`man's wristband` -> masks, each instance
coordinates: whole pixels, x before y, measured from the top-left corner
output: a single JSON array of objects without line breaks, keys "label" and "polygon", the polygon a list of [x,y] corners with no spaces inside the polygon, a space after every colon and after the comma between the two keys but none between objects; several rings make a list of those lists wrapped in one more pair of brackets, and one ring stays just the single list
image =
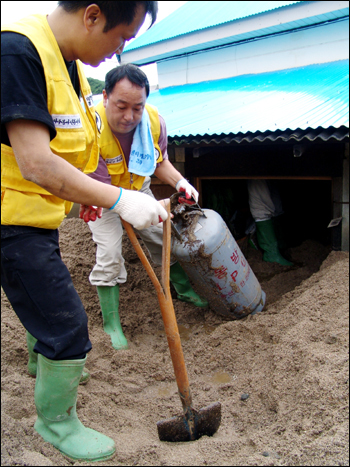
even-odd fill
[{"label": "man's wristband", "polygon": [[117,200],[111,208],[108,209],[111,210],[118,204],[118,203],[121,197],[122,193],[122,188],[118,188],[120,189],[120,194]]}]

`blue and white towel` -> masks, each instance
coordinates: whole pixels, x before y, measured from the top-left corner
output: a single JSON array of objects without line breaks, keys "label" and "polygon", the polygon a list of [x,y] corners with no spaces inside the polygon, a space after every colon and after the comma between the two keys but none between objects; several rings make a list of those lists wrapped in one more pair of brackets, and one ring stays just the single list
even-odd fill
[{"label": "blue and white towel", "polygon": [[145,108],[143,114],[141,121],[136,128],[133,138],[130,155],[128,171],[131,173],[142,176],[149,176],[153,174],[156,168],[156,157],[152,134],[151,131],[150,119],[147,111]]}]

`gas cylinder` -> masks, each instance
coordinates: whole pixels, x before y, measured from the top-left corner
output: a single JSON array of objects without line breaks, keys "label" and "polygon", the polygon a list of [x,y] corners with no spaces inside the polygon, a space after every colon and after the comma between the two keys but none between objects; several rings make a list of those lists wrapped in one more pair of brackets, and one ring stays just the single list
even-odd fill
[{"label": "gas cylinder", "polygon": [[174,216],[172,220],[172,241],[171,250],[172,254],[181,265],[191,280],[197,293],[202,297],[208,300],[210,308],[214,311],[232,320],[241,318],[262,311],[265,304],[266,296],[243,254],[223,219],[217,212],[209,209],[202,209],[198,206],[188,206],[184,204],[179,205],[172,200],[172,212]]}]

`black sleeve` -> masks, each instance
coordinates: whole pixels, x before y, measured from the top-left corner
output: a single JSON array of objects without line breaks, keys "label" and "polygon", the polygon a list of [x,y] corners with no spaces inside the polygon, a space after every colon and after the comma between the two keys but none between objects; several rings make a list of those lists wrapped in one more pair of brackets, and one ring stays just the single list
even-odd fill
[{"label": "black sleeve", "polygon": [[13,120],[20,119],[25,119],[38,121],[47,125],[50,133],[50,141],[56,136],[56,130],[51,116],[47,107],[47,96],[46,83],[42,63],[37,51],[32,43],[27,37],[20,34],[9,32],[1,32],[1,144],[10,145],[4,124]]}]

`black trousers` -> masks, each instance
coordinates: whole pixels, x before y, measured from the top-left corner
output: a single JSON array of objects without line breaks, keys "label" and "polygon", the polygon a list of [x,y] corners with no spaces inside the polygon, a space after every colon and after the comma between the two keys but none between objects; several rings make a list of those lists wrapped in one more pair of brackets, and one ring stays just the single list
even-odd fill
[{"label": "black trousers", "polygon": [[74,287],[68,270],[61,258],[58,239],[58,230],[54,230],[20,226],[1,226],[1,284],[16,314],[24,326],[38,341],[33,350],[52,360],[78,359],[85,358],[87,352],[91,350],[91,344],[88,334],[88,318],[82,303]]}]

